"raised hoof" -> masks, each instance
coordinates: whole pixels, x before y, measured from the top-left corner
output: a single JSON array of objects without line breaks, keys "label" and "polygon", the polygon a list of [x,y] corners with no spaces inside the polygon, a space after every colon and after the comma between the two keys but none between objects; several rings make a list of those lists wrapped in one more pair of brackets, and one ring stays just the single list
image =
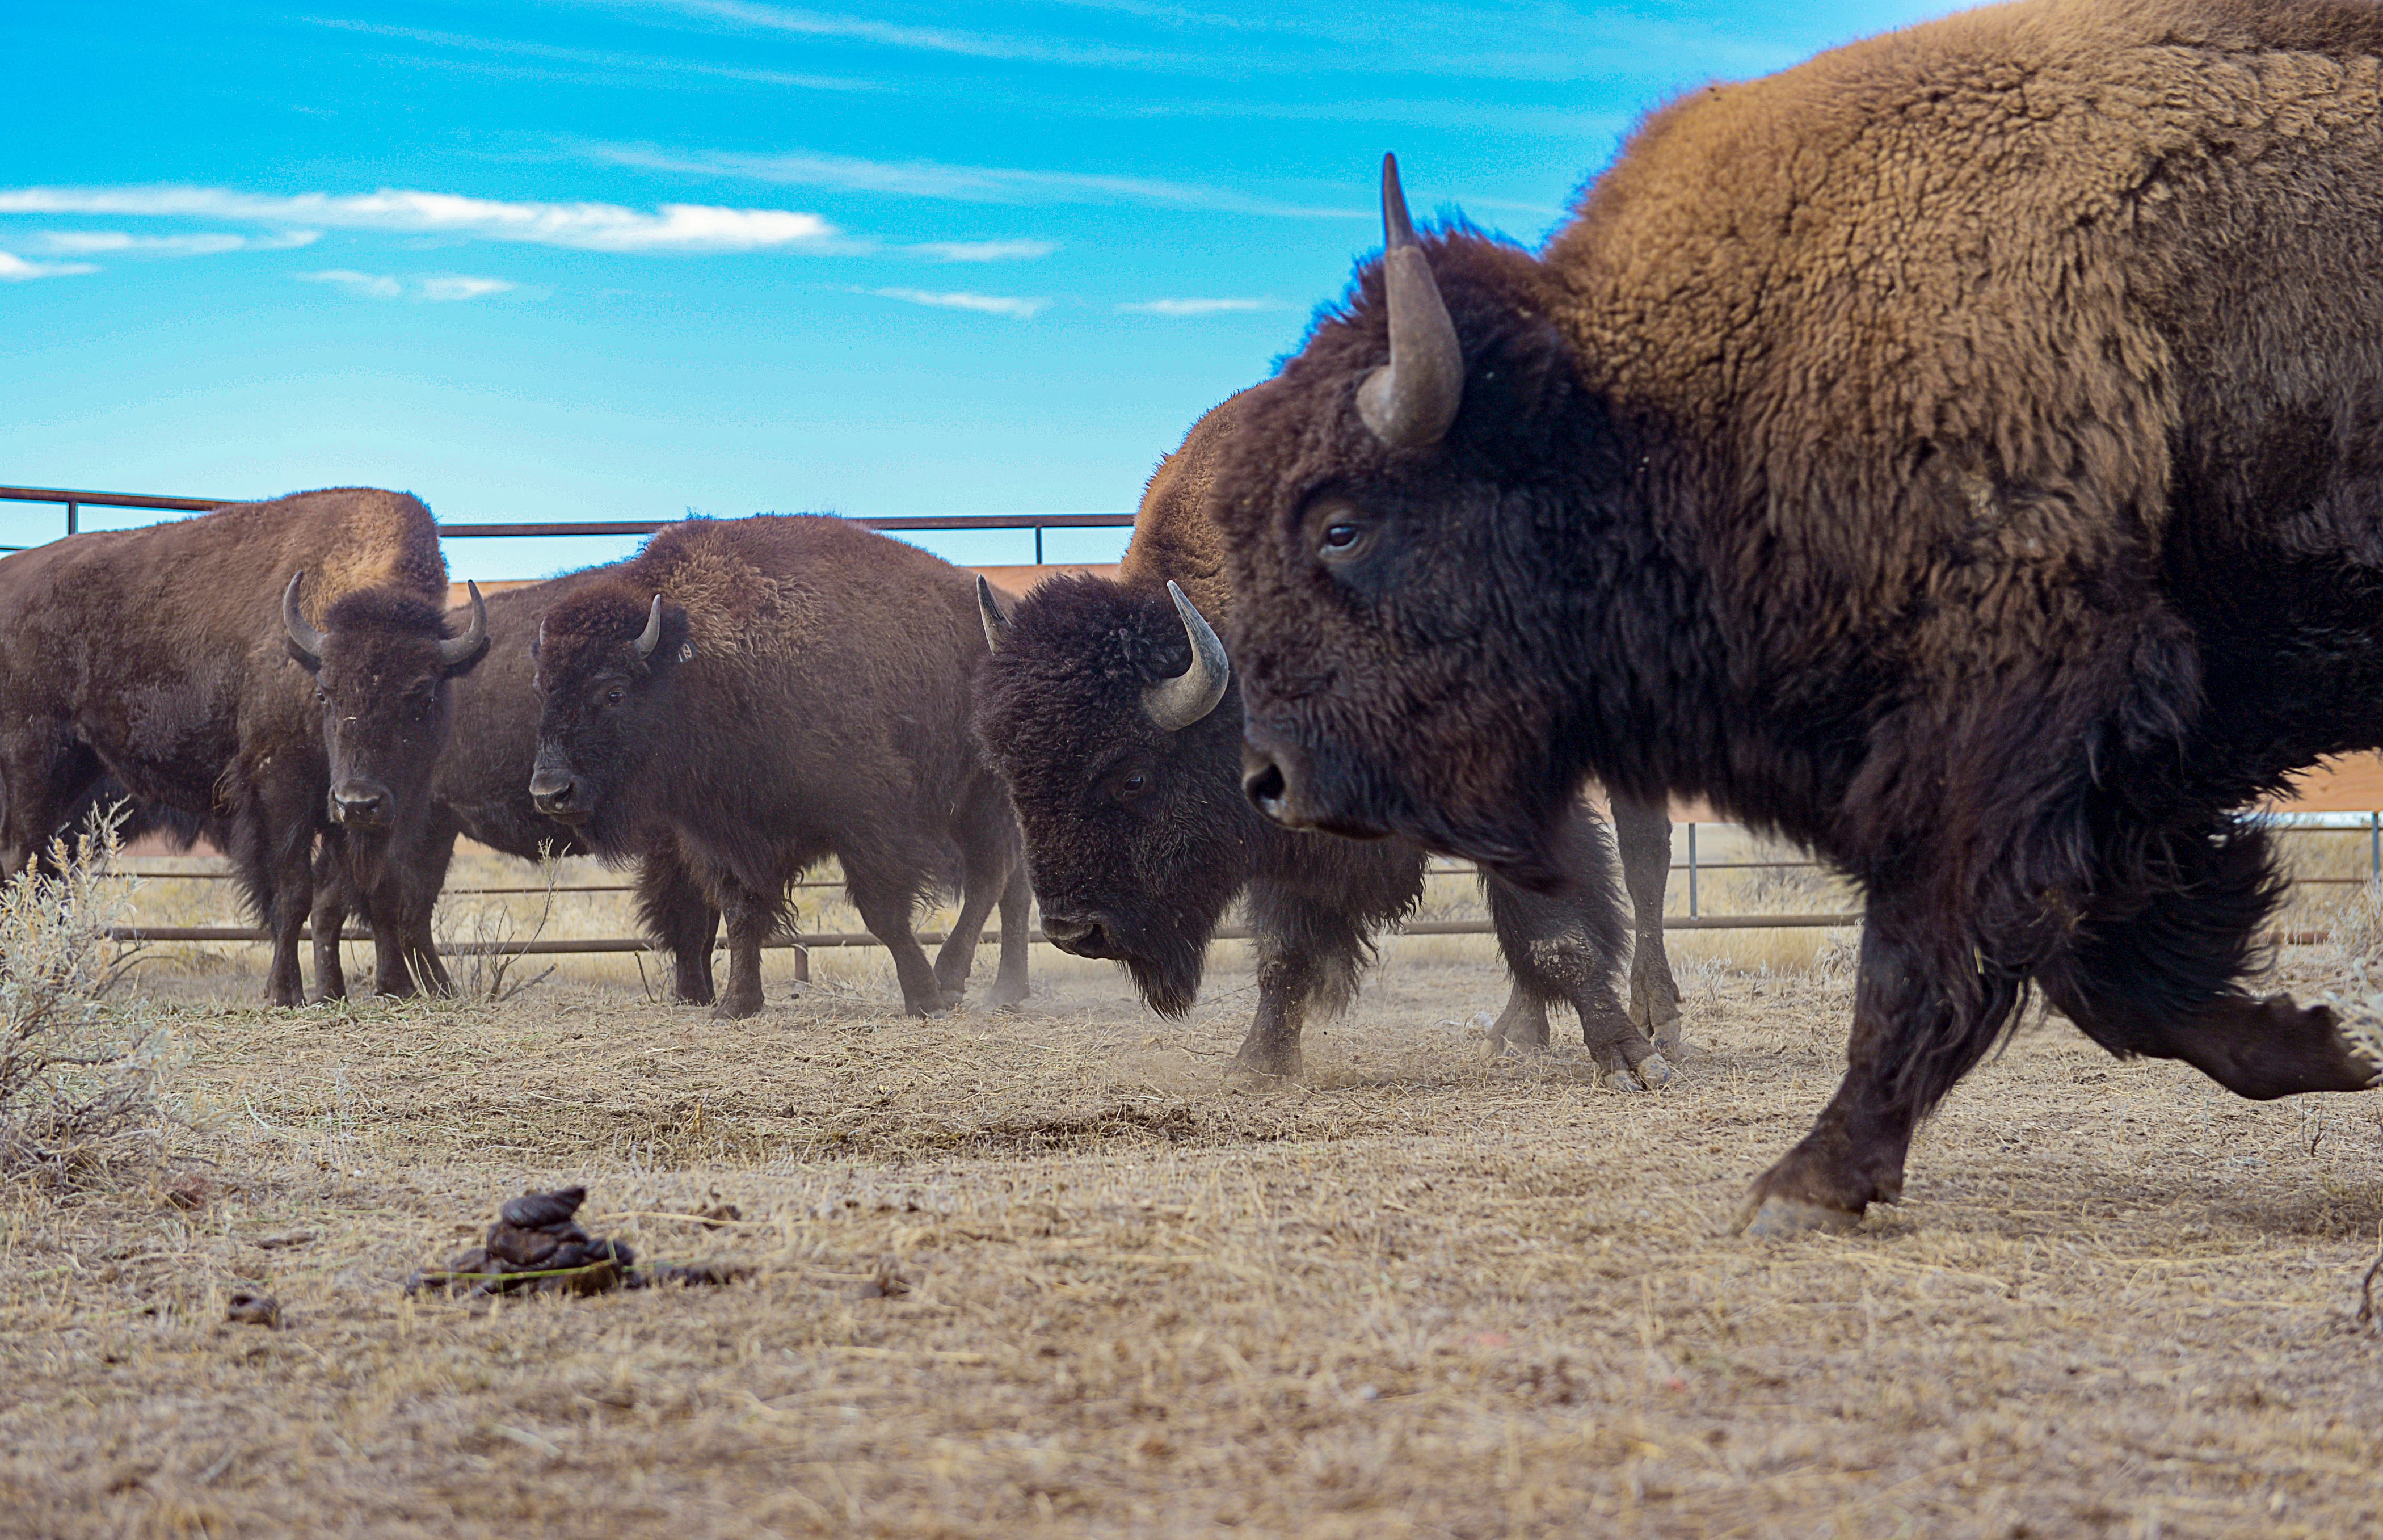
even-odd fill
[{"label": "raised hoof", "polygon": [[1860,1223],[1862,1214],[1828,1206],[1773,1196],[1750,1203],[1735,1226],[1735,1233],[1756,1239],[1785,1238],[1812,1234],[1841,1234],[1851,1230]]}]

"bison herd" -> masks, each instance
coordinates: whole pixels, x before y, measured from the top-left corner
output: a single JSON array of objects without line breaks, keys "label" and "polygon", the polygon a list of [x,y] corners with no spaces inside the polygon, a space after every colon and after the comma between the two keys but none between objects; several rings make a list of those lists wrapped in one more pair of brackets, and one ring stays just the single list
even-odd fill
[{"label": "bison herd", "polygon": [[[427,511],[389,492],[315,492],[132,534],[84,535],[0,562],[6,858],[19,865],[106,784],[219,838],[274,930],[273,1000],[298,1001],[300,926],[368,917],[383,989],[440,977],[426,918],[456,833],[520,854],[549,844],[638,861],[645,922],[676,955],[680,998],[711,999],[710,948],[725,920],[730,1016],[761,1004],[756,957],[796,872],[832,853],[919,1013],[957,998],[985,916],[1002,912],[997,1004],[1023,995],[1028,873],[1054,943],[1123,963],[1157,1009],[1185,1009],[1226,908],[1244,899],[1258,948],[1259,1003],[1238,1064],[1255,1075],[1296,1074],[1304,1019],[1347,1000],[1374,935],[1417,901],[1426,851],[1477,860],[1514,989],[1498,1035],[1537,1044],[1560,1002],[1621,1083],[1671,1078],[1679,1013],[1660,947],[1666,795],[1688,794],[1813,848],[1860,882],[1869,900],[1845,1079],[1807,1136],[1757,1181],[1740,1223],[1759,1235],[1846,1226],[1899,1194],[1915,1127],[2010,1028],[2031,990],[2114,1054],[2179,1058],[2245,1097],[2369,1088],[2383,1063],[2374,1033],[2340,1014],[2243,988],[2281,887],[2266,833],[2235,813],[2320,758],[2383,745],[2383,11],[2352,0],[2023,0],[1840,49],[1771,79],[1699,90],[1651,117],[1536,253],[1459,225],[1418,233],[1385,162],[1384,248],[1275,376],[1212,411],[1153,477],[1118,579],[1058,579],[1010,602],[937,561],[833,520],[770,518],[673,525],[633,560],[440,612],[445,578]],[[1611,792],[1639,941],[1630,976],[1613,841],[1579,795],[1592,779]],[[962,919],[932,964],[908,928],[921,896],[957,892]]]}]

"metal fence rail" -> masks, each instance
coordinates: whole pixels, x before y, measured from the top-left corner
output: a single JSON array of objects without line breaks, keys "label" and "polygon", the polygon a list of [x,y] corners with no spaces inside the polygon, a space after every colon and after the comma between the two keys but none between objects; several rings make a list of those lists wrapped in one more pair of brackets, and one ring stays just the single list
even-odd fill
[{"label": "metal fence rail", "polygon": [[[1047,529],[1131,528],[1135,517],[1132,513],[1081,513],[1074,514],[992,514],[853,518],[847,522],[888,534],[1013,530],[1033,532],[1035,564],[1043,564],[1043,533]],[[241,500],[6,486],[0,486],[0,501],[57,505],[64,511],[61,536],[80,533],[80,511],[85,507],[107,507],[199,513]],[[652,534],[679,520],[634,520],[555,523],[441,523],[438,527],[441,539],[588,536],[639,536]],[[31,548],[0,545],[0,553]]]}]

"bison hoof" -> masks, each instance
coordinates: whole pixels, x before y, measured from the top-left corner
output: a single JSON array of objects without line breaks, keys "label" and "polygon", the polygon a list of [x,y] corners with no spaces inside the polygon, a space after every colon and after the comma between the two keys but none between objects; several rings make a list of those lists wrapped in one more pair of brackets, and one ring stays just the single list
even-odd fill
[{"label": "bison hoof", "polygon": [[714,1006],[711,1013],[714,1019],[732,1020],[747,1018],[758,1014],[761,1008],[762,1002],[758,998],[747,1001],[732,998],[721,999]]},{"label": "bison hoof", "polygon": [[1860,1224],[1862,1214],[1797,1200],[1772,1196],[1749,1202],[1735,1227],[1735,1232],[1752,1239],[1785,1238],[1812,1234],[1843,1234]]},{"label": "bison hoof", "polygon": [[1229,1085],[1266,1088],[1280,1085],[1300,1075],[1303,1069],[1302,1058],[1295,1053],[1288,1056],[1238,1057],[1227,1067],[1226,1079]]},{"label": "bison hoof", "polygon": [[996,982],[985,996],[984,1003],[988,1009],[1002,1010],[1012,1008],[1031,996],[1031,989],[1024,984],[1006,985]]},{"label": "bison hoof", "polygon": [[1657,1052],[1648,1054],[1634,1067],[1634,1073],[1640,1083],[1648,1090],[1659,1089],[1670,1083],[1675,1077],[1675,1070],[1662,1053]]}]

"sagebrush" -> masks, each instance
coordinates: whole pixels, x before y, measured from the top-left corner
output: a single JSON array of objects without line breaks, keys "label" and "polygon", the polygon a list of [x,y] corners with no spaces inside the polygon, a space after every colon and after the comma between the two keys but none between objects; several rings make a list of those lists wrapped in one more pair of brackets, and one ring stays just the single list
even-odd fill
[{"label": "sagebrush", "polygon": [[33,1177],[74,1184],[151,1167],[163,1154],[166,1129],[177,1114],[169,1083],[183,1056],[182,1046],[146,1000],[105,998],[134,960],[134,952],[111,939],[111,930],[130,921],[137,881],[118,869],[120,813],[100,815],[71,841],[54,841],[43,862],[31,864],[0,887],[0,1177]]}]

